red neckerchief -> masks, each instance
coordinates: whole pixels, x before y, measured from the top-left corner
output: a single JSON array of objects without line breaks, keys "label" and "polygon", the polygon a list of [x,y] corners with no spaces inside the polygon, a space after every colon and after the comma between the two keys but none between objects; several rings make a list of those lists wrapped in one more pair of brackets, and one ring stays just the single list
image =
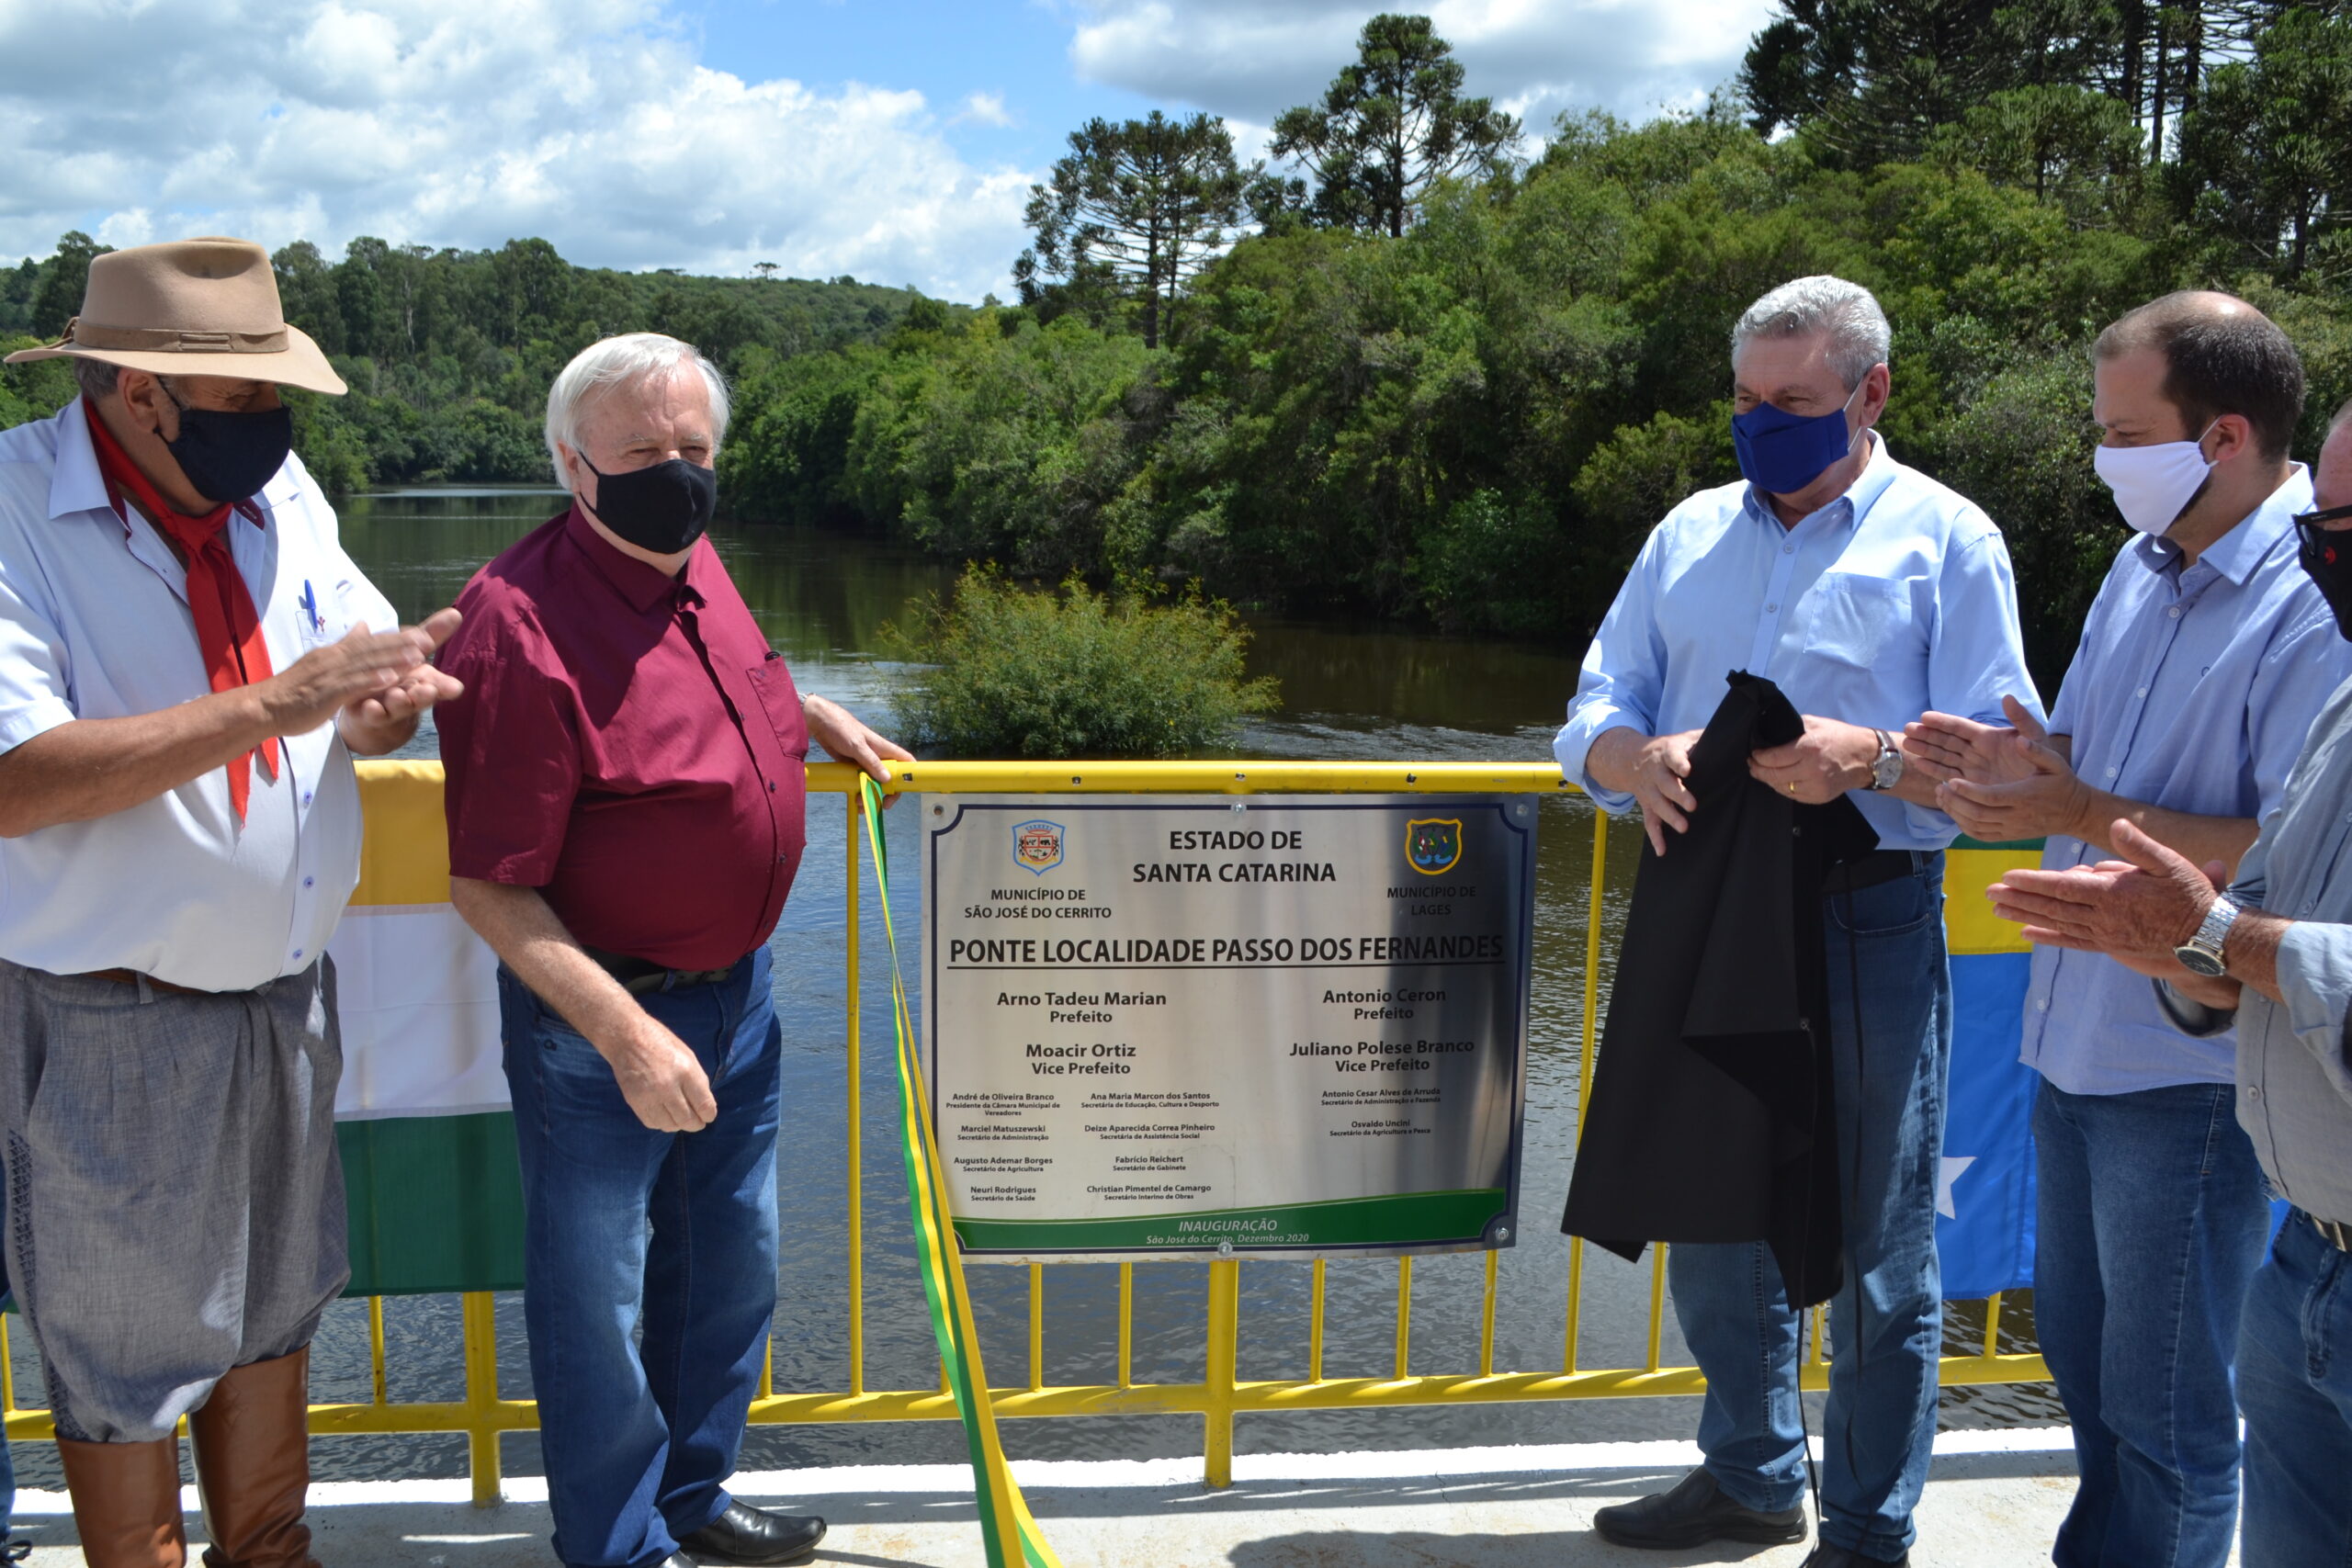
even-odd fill
[{"label": "red neckerchief", "polygon": [[[126,497],[179,547],[187,564],[186,589],[211,689],[217,694],[270,678],[274,671],[249,590],[232,558],[222,532],[233,508],[226,502],[202,516],[190,516],[173,508],[121,447],[86,400],[84,405],[100,470],[111,502],[127,525]],[[240,754],[227,764],[230,799],[240,824],[245,819],[250,790],[249,755]],[[269,778],[277,778],[277,741],[272,737],[254,749]],[[258,513],[247,505],[235,508],[258,521]]]}]

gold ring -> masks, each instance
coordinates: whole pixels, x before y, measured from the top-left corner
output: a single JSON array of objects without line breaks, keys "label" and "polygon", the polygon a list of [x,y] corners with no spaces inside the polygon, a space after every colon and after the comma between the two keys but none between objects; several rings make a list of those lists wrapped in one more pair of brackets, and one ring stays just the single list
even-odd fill
[{"label": "gold ring", "polygon": [[1787,788],[1792,795],[1798,794],[1798,783],[1792,780],[1788,782]]}]

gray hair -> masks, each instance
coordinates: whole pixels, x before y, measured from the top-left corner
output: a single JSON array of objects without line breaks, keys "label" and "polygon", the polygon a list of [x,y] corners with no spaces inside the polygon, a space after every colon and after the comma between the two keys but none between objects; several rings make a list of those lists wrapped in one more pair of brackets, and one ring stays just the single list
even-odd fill
[{"label": "gray hair", "polygon": [[[122,367],[111,362],[76,355],[70,358],[78,389],[86,399],[94,402],[119,391]],[[172,383],[176,378],[158,372],[149,372],[166,393],[176,400],[178,395],[172,390]]]},{"label": "gray hair", "polygon": [[605,338],[582,349],[558,375],[548,391],[544,435],[559,482],[568,491],[572,487],[558,444],[579,450],[578,429],[585,409],[616,387],[642,379],[664,377],[689,363],[700,373],[710,393],[714,446],[723,439],[730,413],[729,394],[720,371],[693,345],[656,333],[634,333]]},{"label": "gray hair", "polygon": [[1749,306],[1732,329],[1731,346],[1733,359],[1752,341],[1826,334],[1826,362],[1850,392],[1874,367],[1889,360],[1891,331],[1883,310],[1869,289],[1833,276],[1819,275],[1795,279],[1772,289]]},{"label": "gray hair", "polygon": [[114,393],[119,386],[119,368],[112,363],[77,355],[72,357],[73,372],[79,389],[85,397],[94,402]]}]

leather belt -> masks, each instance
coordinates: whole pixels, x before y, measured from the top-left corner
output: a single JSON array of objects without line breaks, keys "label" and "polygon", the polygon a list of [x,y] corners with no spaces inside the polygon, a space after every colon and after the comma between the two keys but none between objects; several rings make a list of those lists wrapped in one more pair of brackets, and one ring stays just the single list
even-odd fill
[{"label": "leather belt", "polygon": [[2324,1220],[2298,1209],[2298,1213],[2325,1240],[2338,1251],[2352,1253],[2352,1224]]},{"label": "leather belt", "polygon": [[1919,852],[1879,850],[1857,860],[1831,867],[1824,877],[1824,893],[1853,892],[1917,874],[1923,868],[1928,857]]},{"label": "leather belt", "polygon": [[726,981],[740,963],[713,970],[677,970],[649,961],[592,948],[582,950],[630,993],[641,995]]},{"label": "leather belt", "polygon": [[224,994],[170,983],[128,968],[119,967],[100,971],[85,972],[62,977],[98,980],[135,987],[142,984],[156,991],[177,996],[208,997]]}]

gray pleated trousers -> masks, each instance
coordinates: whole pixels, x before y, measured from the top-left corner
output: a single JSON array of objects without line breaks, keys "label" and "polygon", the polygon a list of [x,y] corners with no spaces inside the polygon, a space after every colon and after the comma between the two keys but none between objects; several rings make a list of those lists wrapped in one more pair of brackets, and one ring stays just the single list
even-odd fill
[{"label": "gray pleated trousers", "polygon": [[58,1432],[72,1440],[131,1442],[164,1438],[232,1368],[291,1353],[310,1343],[322,1311],[348,1281],[344,1189],[332,1114],[342,1064],[331,961],[247,992],[196,997],[87,977],[62,976],[0,962],[0,1135],[5,1135],[7,1275],[42,1358]]}]

